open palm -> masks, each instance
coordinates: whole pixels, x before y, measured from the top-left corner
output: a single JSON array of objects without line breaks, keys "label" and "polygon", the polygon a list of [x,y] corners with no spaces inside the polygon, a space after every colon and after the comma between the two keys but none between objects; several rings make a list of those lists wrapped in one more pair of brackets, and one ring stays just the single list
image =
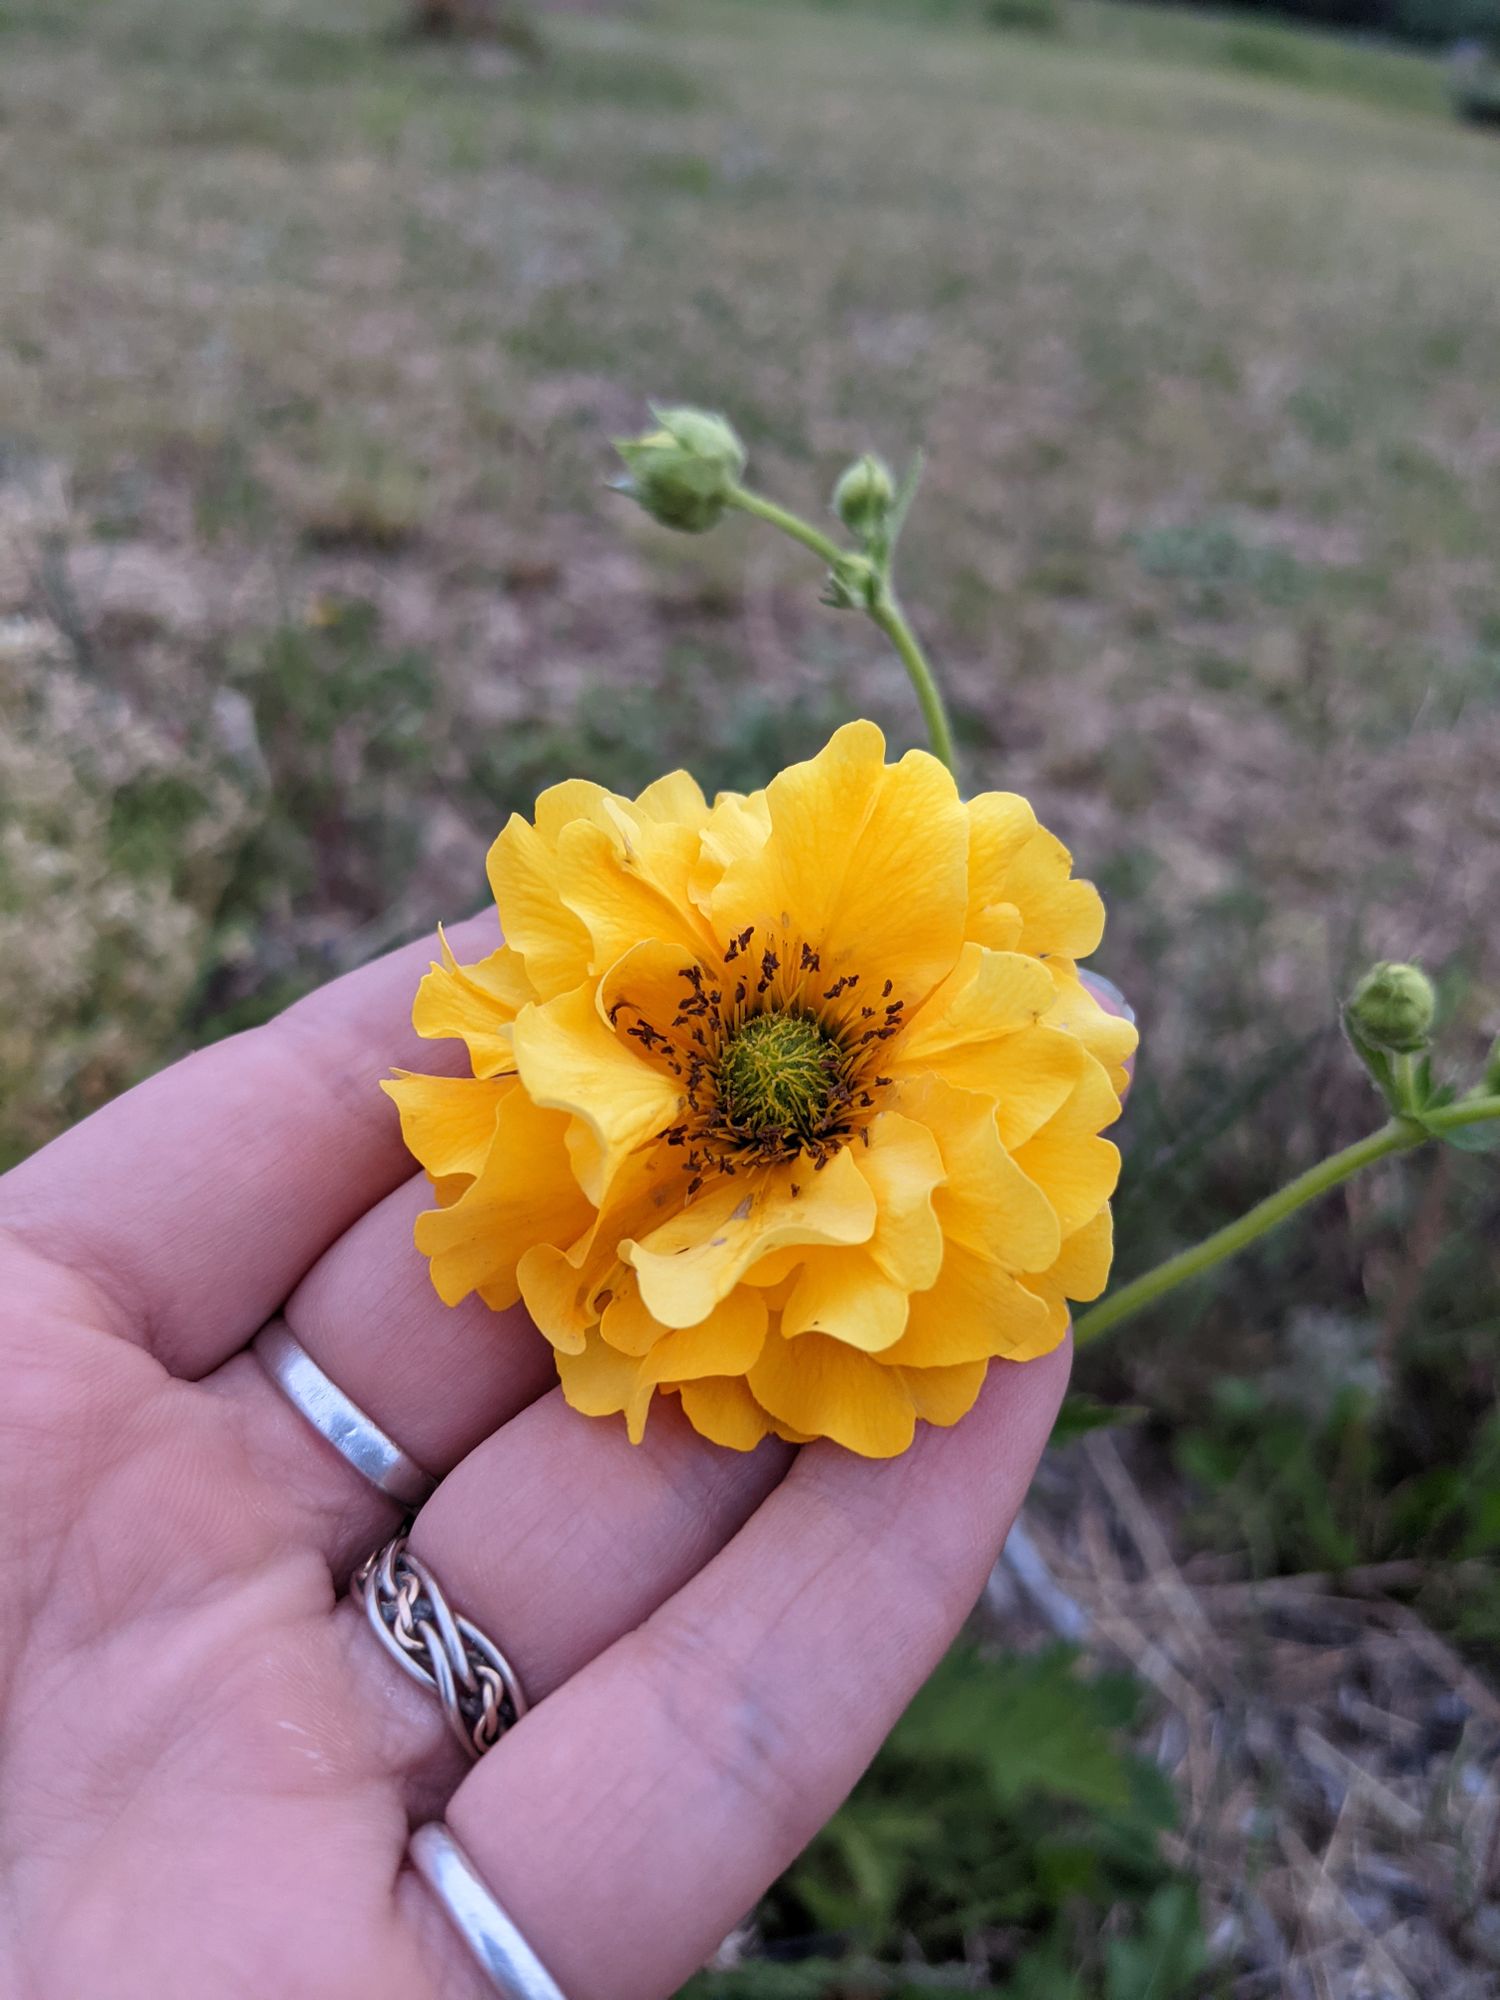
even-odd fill
[{"label": "open palm", "polygon": [[[0,1990],[29,2000],[474,1998],[491,1993],[404,1854],[412,1826],[443,1815],[571,2000],[659,2000],[683,1981],[841,1801],[974,1602],[1029,1479],[1065,1383],[1067,1356],[994,1367],[976,1411],[953,1431],[926,1430],[903,1459],[872,1464],[825,1443],[733,1454],[706,1443],[660,1402],[643,1446],[564,1407],[548,1349],[523,1313],[438,1303],[410,1233],[428,1200],[376,1081],[394,1064],[433,1059],[406,1023],[425,945],[340,980],[263,1028],[192,1057],[103,1111],[0,1181],[0,1584]],[[324,1371],[441,1480],[411,1539],[453,1599],[514,1661],[534,1709],[480,1764],[466,1766],[435,1701],[398,1671],[345,1591],[356,1562],[397,1530],[399,1514],[294,1411],[245,1345],[278,1308]]]}]

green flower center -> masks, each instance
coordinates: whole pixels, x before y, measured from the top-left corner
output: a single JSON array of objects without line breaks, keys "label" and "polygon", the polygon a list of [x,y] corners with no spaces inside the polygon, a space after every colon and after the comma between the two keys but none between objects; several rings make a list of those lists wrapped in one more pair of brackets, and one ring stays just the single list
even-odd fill
[{"label": "green flower center", "polygon": [[840,1046],[812,1019],[802,1014],[770,1012],[747,1021],[732,1034],[720,1053],[717,1079],[721,1108],[729,1125],[756,1139],[778,1135],[810,1140],[820,1133],[837,1098],[848,1094],[842,1090],[844,1059]]}]

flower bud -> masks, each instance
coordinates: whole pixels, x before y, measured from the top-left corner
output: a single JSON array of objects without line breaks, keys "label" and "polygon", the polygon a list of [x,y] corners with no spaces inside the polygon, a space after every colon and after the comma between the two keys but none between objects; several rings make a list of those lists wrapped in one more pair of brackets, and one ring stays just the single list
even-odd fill
[{"label": "flower bud", "polygon": [[877,534],[885,527],[895,500],[895,482],[888,468],[879,457],[867,452],[845,470],[835,487],[832,503],[834,513],[851,533],[863,540]]},{"label": "flower bud", "polygon": [[733,429],[722,416],[690,408],[653,411],[660,428],[637,439],[617,441],[616,447],[630,474],[619,486],[661,524],[686,532],[703,532],[718,524],[746,462],[746,451]]},{"label": "flower bud", "polygon": [[1431,982],[1418,966],[1386,961],[1373,967],[1359,982],[1347,1006],[1351,1027],[1369,1045],[1395,1054],[1412,1054],[1424,1050],[1429,1042],[1436,1011],[1436,997]]}]

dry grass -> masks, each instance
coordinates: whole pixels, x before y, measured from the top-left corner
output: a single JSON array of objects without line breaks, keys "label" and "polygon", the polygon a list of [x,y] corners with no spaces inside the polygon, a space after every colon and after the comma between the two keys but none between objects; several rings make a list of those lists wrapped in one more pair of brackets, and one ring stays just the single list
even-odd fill
[{"label": "dry grass", "polygon": [[1186,1809],[1183,1836],[1168,1846],[1200,1879],[1220,1990],[1240,2000],[1284,2000],[1486,2000],[1500,1967],[1500,1698],[1391,1596],[1419,1582],[1412,1564],[1250,1582],[1201,1554],[1180,1564],[1127,1461],[1111,1440],[1097,1435],[1051,1466],[986,1600],[993,1631],[1013,1645],[1040,1628],[1130,1668],[1154,1688],[1159,1709],[1148,1747],[1174,1778]]}]

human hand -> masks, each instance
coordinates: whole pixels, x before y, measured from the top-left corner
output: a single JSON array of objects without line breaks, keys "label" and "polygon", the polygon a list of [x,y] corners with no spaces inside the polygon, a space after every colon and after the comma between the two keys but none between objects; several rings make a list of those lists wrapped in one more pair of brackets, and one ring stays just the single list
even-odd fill
[{"label": "human hand", "polygon": [[[113,1104],[0,1181],[0,1580],[8,1613],[0,1669],[0,1989],[34,2000],[494,1999],[441,1907],[403,1860],[411,1827],[443,1816],[570,2000],[660,2000],[685,1980],[845,1796],[974,1603],[1032,1475],[1067,1378],[1067,1354],[993,1367],[977,1408],[952,1431],[925,1427],[903,1458],[871,1463],[827,1443],[732,1454],[706,1443],[660,1401],[642,1446],[563,1405],[550,1352],[523,1312],[439,1304],[412,1244],[413,1217],[430,1201],[376,1082],[395,1064],[436,1065],[407,1022],[425,943],[335,982],[265,1027],[195,1055]],[[410,1547],[515,1665],[534,1711],[470,1769],[433,1699],[400,1673],[345,1590],[353,1566],[399,1528],[399,1512],[306,1423],[246,1347],[278,1309],[322,1370],[442,1482],[415,1519]]]}]

